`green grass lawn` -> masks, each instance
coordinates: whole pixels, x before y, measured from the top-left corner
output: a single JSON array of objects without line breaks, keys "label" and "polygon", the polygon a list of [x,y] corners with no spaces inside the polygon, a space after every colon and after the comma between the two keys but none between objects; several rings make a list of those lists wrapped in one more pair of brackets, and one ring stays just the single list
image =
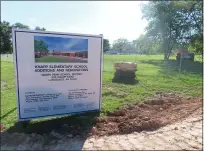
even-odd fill
[{"label": "green grass lawn", "polygon": [[[187,96],[202,96],[202,78],[200,74],[202,73],[202,63],[198,61],[198,58],[196,58],[195,62],[191,62],[187,61],[183,62],[181,73],[178,72],[179,67],[179,63],[176,61],[174,56],[168,61],[164,61],[162,55],[149,55],[151,56],[143,55],[105,55],[104,58],[103,83],[103,90],[102,94],[103,98],[102,108],[102,112],[103,116],[107,112],[115,109],[120,108],[125,104],[138,102],[144,100],[145,98],[153,96],[157,91],[168,92],[177,92],[185,94]],[[7,129],[13,127],[17,120],[16,101],[15,85],[14,72],[14,65],[10,62],[2,61],[1,64],[1,122]],[[132,61],[137,63],[138,69],[136,73],[137,79],[139,83],[133,85],[129,85],[120,83],[113,83],[112,80],[114,73],[113,63],[120,61]],[[44,120],[38,120],[32,122],[37,123]]]},{"label": "green grass lawn", "polygon": [[56,56],[42,56],[44,57],[36,58],[35,57],[35,62],[56,62],[57,64],[57,62],[61,63],[64,62],[68,62],[64,59],[55,57]]}]

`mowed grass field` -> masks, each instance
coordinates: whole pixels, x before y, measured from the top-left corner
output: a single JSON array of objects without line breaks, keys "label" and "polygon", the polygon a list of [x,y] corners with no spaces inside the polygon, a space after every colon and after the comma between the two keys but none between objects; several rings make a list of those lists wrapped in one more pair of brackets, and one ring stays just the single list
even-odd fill
[{"label": "mowed grass field", "polygon": [[[142,101],[146,98],[151,97],[157,92],[169,92],[182,93],[187,96],[202,96],[202,62],[197,57],[194,62],[187,61],[183,61],[181,73],[179,75],[179,62],[175,61],[175,56],[172,56],[169,61],[164,61],[162,55],[104,55],[103,79],[102,106],[102,115],[106,115],[107,111],[111,111],[122,107],[126,104],[128,104]],[[17,121],[16,96],[15,88],[14,69],[14,63],[7,61],[1,61],[1,125],[2,123],[7,130],[13,127]],[[121,61],[131,61],[137,63],[138,70],[136,73],[138,83],[134,84],[113,83],[112,80],[114,76],[114,72],[113,63]],[[32,121],[34,123],[45,120],[40,118],[40,120]],[[14,129],[18,129],[16,125]]]},{"label": "mowed grass field", "polygon": [[54,57],[56,56],[42,56],[44,57],[36,58],[35,57],[35,62],[54,62],[58,63],[67,62],[65,59]]}]

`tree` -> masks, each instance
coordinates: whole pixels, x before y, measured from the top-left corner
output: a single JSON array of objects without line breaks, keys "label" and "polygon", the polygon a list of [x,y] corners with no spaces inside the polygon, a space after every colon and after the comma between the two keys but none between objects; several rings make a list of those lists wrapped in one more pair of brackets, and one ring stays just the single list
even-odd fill
[{"label": "tree", "polygon": [[139,35],[141,36],[137,38],[136,43],[136,51],[137,49],[138,53],[143,54],[156,54],[161,53],[161,45],[160,41],[157,40],[147,36],[148,35],[143,34],[141,35]]},{"label": "tree", "polygon": [[113,42],[112,48],[113,50],[117,50],[121,53],[126,51],[126,50],[130,49],[130,43],[127,39],[123,38],[120,38],[116,40]]},{"label": "tree", "polygon": [[[146,36],[151,39],[156,39],[156,42],[161,45],[161,49],[163,50],[164,55],[164,59],[169,59],[169,57],[173,49],[179,46],[184,46],[188,45],[191,41],[195,41],[197,38],[197,42],[201,43],[202,39],[197,37],[202,37],[200,36],[194,36],[197,35],[202,35],[202,2],[200,1],[152,1],[147,4],[142,5],[143,18],[147,19],[148,23],[148,25],[146,29]],[[197,47],[200,49],[199,45],[192,45],[192,47]]]},{"label": "tree", "polygon": [[199,34],[192,36],[189,43],[188,44],[189,50],[198,54],[201,55],[203,54],[203,36]]},{"label": "tree", "polygon": [[[203,17],[202,19],[203,11],[203,1],[189,1],[185,2],[179,4],[186,8],[182,10],[183,15],[185,20],[185,27],[189,27],[190,28],[185,28],[185,36],[187,43],[188,48],[189,46],[189,50],[199,54],[202,54],[203,52]],[[188,29],[190,30],[187,30]]]},{"label": "tree", "polygon": [[14,24],[13,23],[12,28],[19,29],[24,29],[29,30],[30,28],[30,27],[21,23],[18,22]]},{"label": "tree", "polygon": [[1,54],[10,53],[12,52],[11,45],[11,27],[9,22],[3,21],[4,22],[0,22],[0,41],[1,47],[0,52]]},{"label": "tree", "polygon": [[135,40],[131,41],[126,40],[128,39],[122,38],[118,38],[120,39],[115,40],[113,43],[112,49],[115,50],[117,50],[121,53],[136,53],[136,42]]},{"label": "tree", "polygon": [[104,39],[103,42],[103,51],[105,52],[109,50],[110,50],[110,44],[108,39]]},{"label": "tree", "polygon": [[[6,53],[12,53],[13,50],[12,45],[12,28],[19,29],[26,29],[26,30],[30,29],[30,27],[21,23],[18,22],[12,25],[10,25],[10,23],[6,21],[2,21],[4,22],[0,22],[0,40],[1,48],[0,52],[1,54]],[[42,48],[46,48],[41,52],[45,51],[43,52],[48,52],[47,46],[46,44],[42,44],[42,41],[40,44]],[[36,26],[35,30],[39,30],[44,31],[46,30],[43,26],[42,28],[38,26]]]},{"label": "tree", "polygon": [[47,31],[46,30],[43,26],[42,28],[38,26],[37,27],[36,25],[35,30],[43,31]]},{"label": "tree", "polygon": [[4,21],[0,23],[0,30],[1,46],[1,54],[4,53],[12,53],[13,49],[12,48],[12,28],[19,29],[29,29],[29,26],[25,25],[24,25],[21,23],[16,23],[12,25],[10,25],[10,23],[6,21]]},{"label": "tree", "polygon": [[40,57],[41,55],[41,53],[48,53],[49,49],[48,51],[48,46],[44,41],[40,40],[34,40],[34,46],[35,52],[40,52]]},{"label": "tree", "polygon": [[176,12],[174,8],[173,6],[172,8],[172,3],[168,1],[154,1],[150,2],[148,3],[150,4],[144,5],[142,10],[144,15],[143,17],[147,19],[149,22],[149,23],[146,29],[147,33],[147,37],[150,39],[157,39],[157,41],[161,42],[161,47],[164,53],[164,60],[169,59],[171,52],[176,41],[177,36],[176,27],[176,23],[177,23],[174,17]]},{"label": "tree", "polygon": [[149,40],[147,36],[145,35],[140,35],[139,39],[138,37],[136,41],[137,43],[136,48],[139,53],[142,54],[148,54],[152,48],[151,48],[149,44]]},{"label": "tree", "polygon": [[136,49],[137,47],[137,40],[133,40],[132,42],[132,46],[135,51],[138,49]]}]

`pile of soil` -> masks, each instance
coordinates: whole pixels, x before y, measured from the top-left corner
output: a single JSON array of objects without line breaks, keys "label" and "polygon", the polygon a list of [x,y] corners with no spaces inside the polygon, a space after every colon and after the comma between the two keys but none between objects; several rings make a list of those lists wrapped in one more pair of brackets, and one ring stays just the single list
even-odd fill
[{"label": "pile of soil", "polygon": [[[99,136],[119,134],[128,134],[133,132],[150,131],[155,130],[166,125],[177,121],[190,115],[195,111],[202,107],[202,98],[194,98],[190,97],[186,98],[181,95],[172,93],[164,94],[158,93],[154,99],[150,99],[141,103],[126,106],[122,109],[116,110],[112,112],[109,112],[107,116],[103,117],[89,116],[72,116],[69,118],[62,118],[54,120],[50,120],[45,122],[30,124],[24,130],[22,134],[23,136],[25,133],[33,135],[47,136],[46,140],[50,140],[61,139],[62,136],[69,138],[78,137],[85,138],[89,136]],[[5,140],[10,140],[6,138],[10,136],[10,134],[6,132],[1,133],[5,138]]]},{"label": "pile of soil", "polygon": [[98,136],[118,134],[124,134],[134,132],[138,132],[146,130],[146,131],[150,130],[154,130],[166,125],[174,122],[186,117],[198,109],[202,106],[202,98],[185,98],[180,95],[170,93],[168,94],[160,94],[155,98],[138,104],[132,105],[128,105],[123,109],[117,110],[113,112],[109,112],[107,117],[100,117],[96,119],[95,124],[91,131],[90,135],[98,135]]}]

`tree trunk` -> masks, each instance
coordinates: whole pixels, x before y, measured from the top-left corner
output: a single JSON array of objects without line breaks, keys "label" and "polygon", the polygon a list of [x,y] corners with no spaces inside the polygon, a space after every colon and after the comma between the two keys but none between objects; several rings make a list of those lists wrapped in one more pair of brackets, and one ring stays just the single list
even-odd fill
[{"label": "tree trunk", "polygon": [[171,50],[170,50],[164,53],[164,60],[169,60],[170,54],[171,54]]},{"label": "tree trunk", "polygon": [[164,60],[168,60],[169,59],[168,55],[169,54],[165,52],[164,55]]},{"label": "tree trunk", "polygon": [[168,55],[168,51],[170,50],[167,50],[168,48],[166,41],[164,41],[163,44],[164,56],[164,60],[168,60],[169,59]]}]

